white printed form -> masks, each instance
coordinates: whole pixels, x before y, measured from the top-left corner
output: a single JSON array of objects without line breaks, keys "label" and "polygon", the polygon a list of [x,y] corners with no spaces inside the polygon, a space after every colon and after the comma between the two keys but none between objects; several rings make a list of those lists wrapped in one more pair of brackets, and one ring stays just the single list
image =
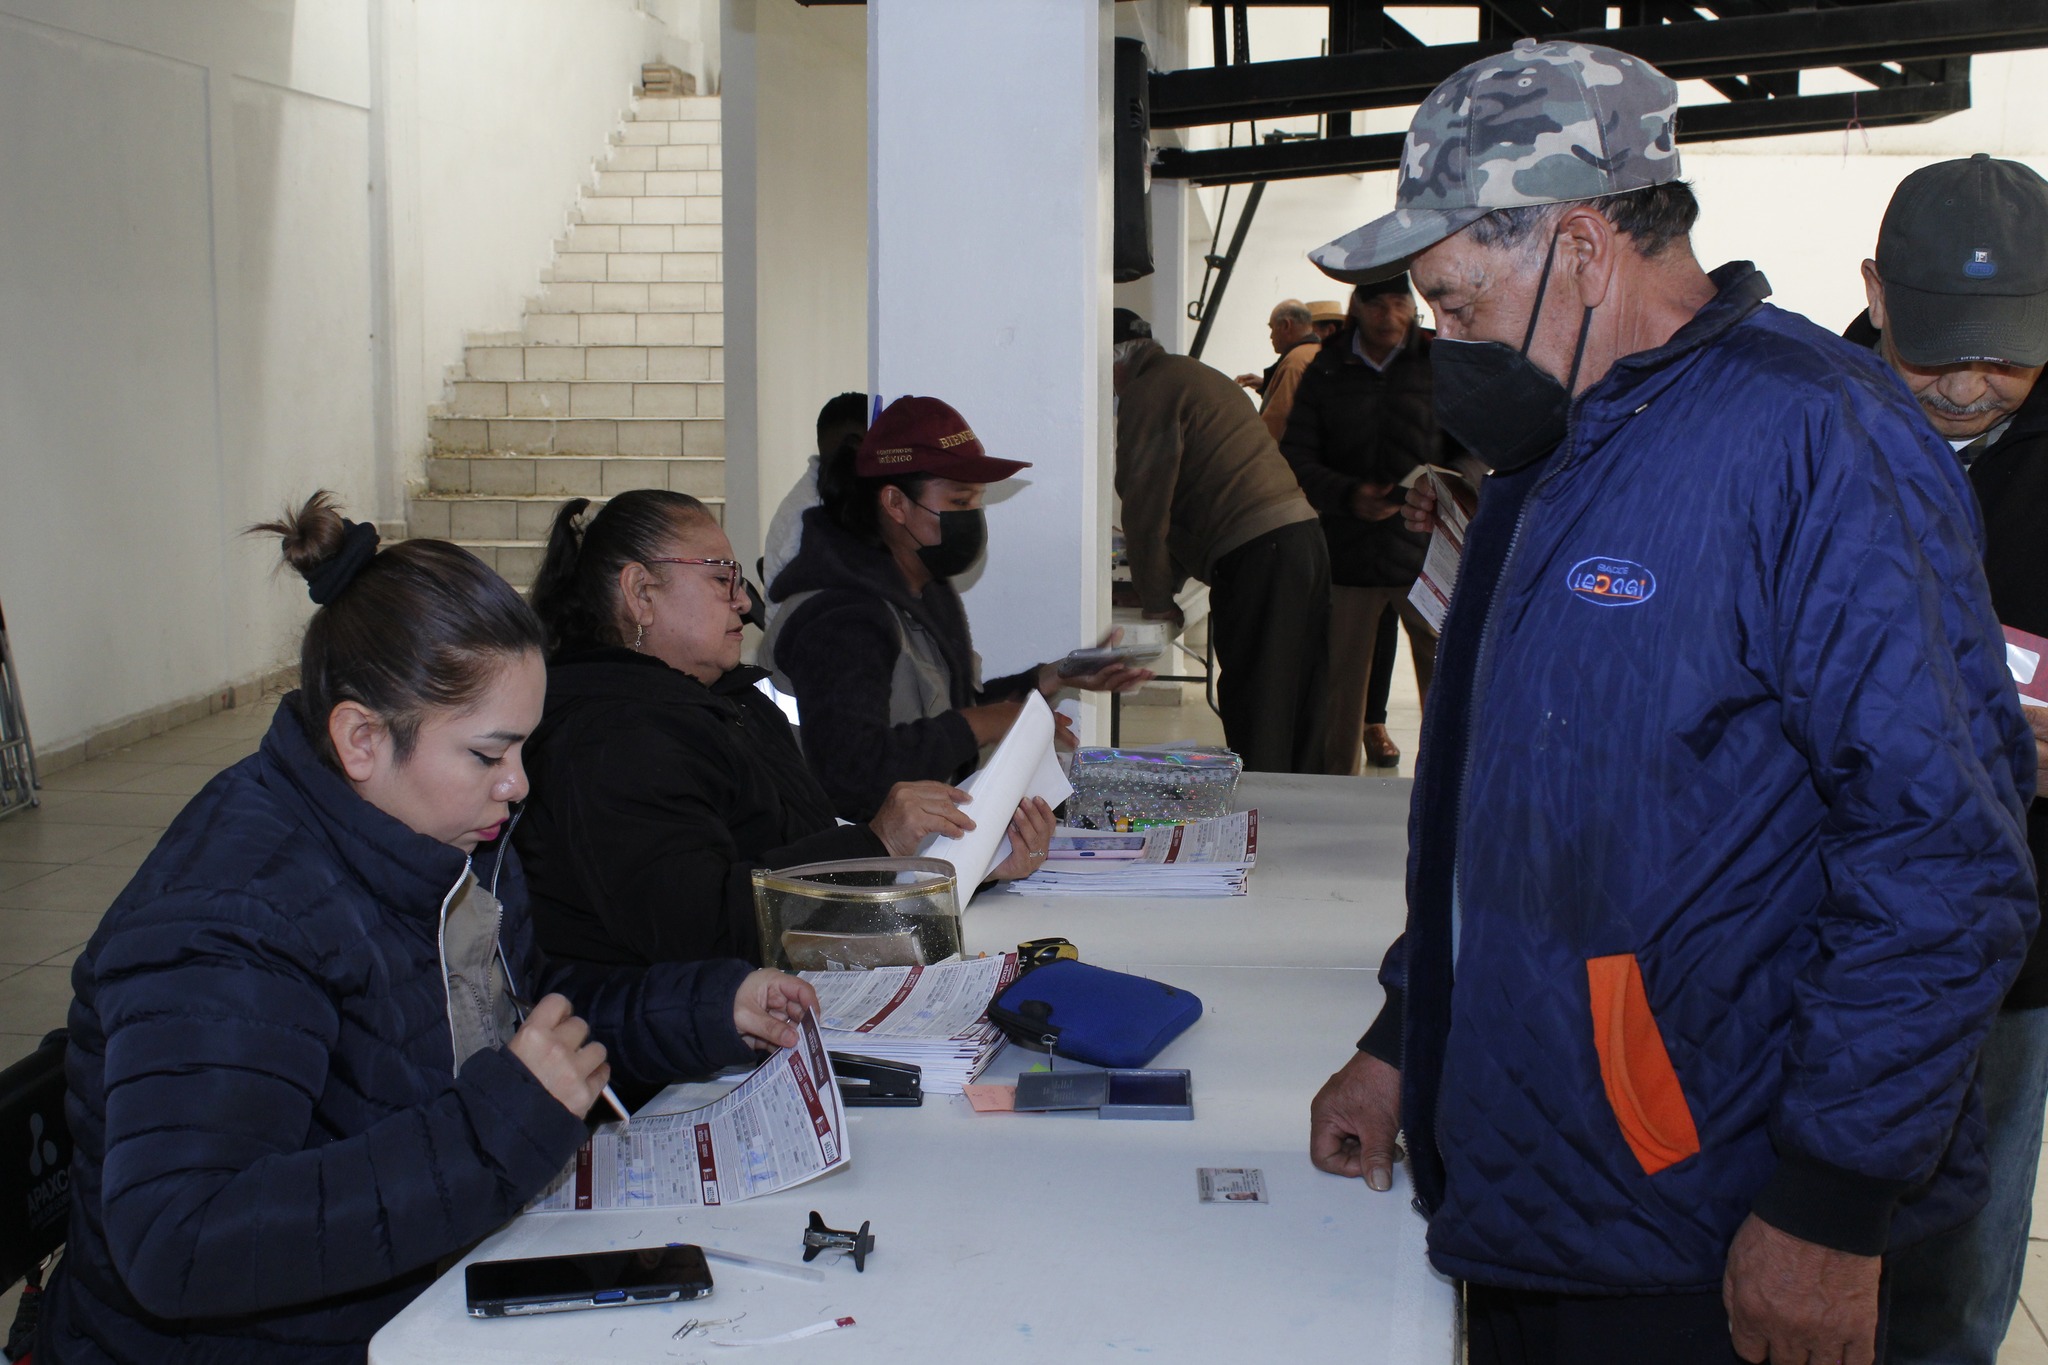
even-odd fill
[{"label": "white printed form", "polygon": [[1017,974],[1014,953],[921,967],[888,967],[859,972],[805,972],[801,976],[817,990],[823,1029],[836,1034],[858,1034],[876,1038],[951,1039],[971,1035],[982,1023],[991,998]]},{"label": "white printed form", "polygon": [[838,1088],[815,1017],[802,1020],[798,1044],[774,1053],[733,1090],[705,1107],[681,1113],[636,1115],[629,1126],[606,1124],[597,1129],[563,1173],[527,1207],[529,1212],[711,1206],[738,1202],[803,1183],[849,1162],[851,1152]]}]

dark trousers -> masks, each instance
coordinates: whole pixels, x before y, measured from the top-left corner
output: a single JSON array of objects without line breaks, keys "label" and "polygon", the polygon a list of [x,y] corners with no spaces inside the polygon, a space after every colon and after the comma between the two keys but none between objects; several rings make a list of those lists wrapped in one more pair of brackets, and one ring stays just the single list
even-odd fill
[{"label": "dark trousers", "polygon": [[[1567,1295],[1466,1284],[1466,1323],[1469,1365],[1743,1365],[1734,1349],[1721,1291],[1665,1295],[1595,1296]],[[1881,1288],[1877,1361],[1884,1365],[1885,1297]]]},{"label": "dark trousers", "polygon": [[1242,758],[1246,771],[1315,773],[1322,771],[1330,581],[1327,547],[1319,523],[1307,520],[1262,535],[1215,561],[1210,578],[1210,630],[1218,667],[1218,705],[1228,745]]}]

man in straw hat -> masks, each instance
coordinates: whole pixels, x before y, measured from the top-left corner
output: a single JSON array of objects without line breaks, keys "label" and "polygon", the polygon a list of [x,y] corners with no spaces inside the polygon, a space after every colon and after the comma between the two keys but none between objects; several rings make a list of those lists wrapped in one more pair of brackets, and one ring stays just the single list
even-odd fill
[{"label": "man in straw hat", "polygon": [[1425,721],[1414,799],[1407,931],[1381,968],[1388,1006],[1312,1105],[1312,1155],[1321,1166],[1387,1190],[1400,1127],[1435,1266],[1465,1282],[1473,1362],[1872,1362],[1879,1330],[1881,1256],[1964,1218],[1984,1196],[1974,1057],[2038,918],[2022,822],[2034,763],[1979,564],[1976,521],[1958,464],[1878,358],[1764,303],[1769,286],[1747,262],[1703,272],[1687,241],[1696,210],[1673,145],[1676,87],[1639,59],[1588,44],[1525,42],[1454,74],[1420,105],[1407,137],[1394,211],[1311,254],[1334,277],[1357,282],[1405,268],[1435,313],[1434,394],[1441,424],[1492,469],[1468,535]]}]

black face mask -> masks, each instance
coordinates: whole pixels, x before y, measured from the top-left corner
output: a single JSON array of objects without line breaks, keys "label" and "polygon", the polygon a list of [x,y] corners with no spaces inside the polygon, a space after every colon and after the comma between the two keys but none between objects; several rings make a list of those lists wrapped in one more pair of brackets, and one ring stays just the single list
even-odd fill
[{"label": "black face mask", "polygon": [[1546,259],[1525,337],[1519,350],[1497,341],[1469,342],[1438,338],[1430,349],[1434,409],[1440,426],[1495,471],[1506,472],[1520,468],[1557,446],[1565,438],[1570,404],[1588,334],[1593,308],[1585,308],[1567,382],[1561,384],[1526,358],[1540,315],[1555,254],[1555,236]]},{"label": "black face mask", "polygon": [[986,523],[982,509],[960,510],[938,510],[916,503],[938,519],[940,540],[936,545],[920,545],[917,551],[918,558],[937,579],[949,579],[967,571],[982,557],[986,542]]}]

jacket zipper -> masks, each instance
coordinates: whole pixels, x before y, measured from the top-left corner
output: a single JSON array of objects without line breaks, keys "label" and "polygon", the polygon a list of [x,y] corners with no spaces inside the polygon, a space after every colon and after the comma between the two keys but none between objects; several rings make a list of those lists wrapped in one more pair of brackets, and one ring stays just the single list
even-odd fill
[{"label": "jacket zipper", "polygon": [[[460,892],[471,875],[472,859],[466,856],[464,866],[456,882],[444,896],[437,924],[437,957],[444,990],[444,1001],[447,996],[448,968],[445,937],[447,916],[453,900]],[[460,1046],[454,1018],[452,1000],[445,1005],[451,1041],[451,1059],[455,1058]],[[451,1074],[459,1074],[459,1063],[452,1060]]]},{"label": "jacket zipper", "polygon": [[[1461,758],[1459,798],[1454,829],[1452,906],[1453,910],[1452,973],[1455,981],[1458,949],[1462,934],[1462,891],[1463,835],[1473,761],[1472,732],[1481,708],[1483,686],[1493,625],[1501,597],[1510,580],[1510,574],[1528,516],[1530,504],[1552,480],[1568,466],[1569,462],[1551,467],[1525,495],[1517,513],[1493,595],[1483,619],[1475,658],[1473,695],[1468,702],[1468,719]],[[1432,1142],[1437,1146],[1439,1165],[1445,1165],[1440,1139],[1443,1089],[1440,1076],[1432,1111]],[[1578,406],[1575,401],[1568,410],[1567,431],[1559,451],[1570,456]]]}]

